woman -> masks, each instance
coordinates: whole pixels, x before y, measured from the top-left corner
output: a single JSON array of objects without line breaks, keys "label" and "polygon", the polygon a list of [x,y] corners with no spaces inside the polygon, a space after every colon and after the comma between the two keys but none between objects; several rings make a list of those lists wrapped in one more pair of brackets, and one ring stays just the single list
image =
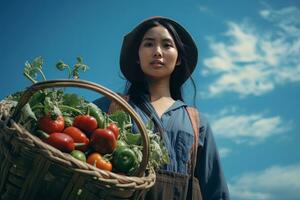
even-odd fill
[{"label": "woman", "polygon": [[[199,131],[199,139],[196,145],[198,148],[198,153],[196,158],[194,175],[197,180],[193,182],[190,178],[192,161],[191,150],[194,143],[194,134],[192,126],[187,110],[187,106],[183,101],[181,89],[184,82],[189,79],[196,66],[198,53],[197,48],[190,34],[178,23],[170,19],[162,17],[154,17],[144,21],[140,24],[124,37],[120,58],[121,71],[128,81],[127,94],[129,98],[129,102],[145,122],[152,118],[156,128],[161,134],[170,157],[170,163],[160,169],[157,173],[157,180],[155,185],[147,195],[145,199],[192,199],[192,192],[195,199],[201,199],[200,188],[203,200],[212,200],[229,199],[229,193],[221,167],[216,145],[211,130],[207,121],[201,114],[200,118],[201,124]],[[94,102],[107,112],[110,104],[106,99],[100,99]]]}]

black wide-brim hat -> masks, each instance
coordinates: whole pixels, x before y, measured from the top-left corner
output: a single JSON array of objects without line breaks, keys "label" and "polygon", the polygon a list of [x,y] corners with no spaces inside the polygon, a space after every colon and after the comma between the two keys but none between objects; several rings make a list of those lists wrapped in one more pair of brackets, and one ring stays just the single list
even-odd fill
[{"label": "black wide-brim hat", "polygon": [[121,51],[120,60],[120,67],[123,74],[128,81],[132,83],[136,83],[144,81],[143,78],[144,78],[143,73],[137,62],[138,60],[137,56],[138,48],[140,41],[137,40],[138,36],[142,30],[144,31],[146,25],[150,21],[156,20],[160,21],[164,21],[170,23],[174,28],[178,34],[181,40],[184,45],[184,47],[186,54],[186,62],[188,69],[181,66],[182,62],[173,73],[177,73],[176,77],[176,81],[180,86],[188,79],[194,70],[196,66],[198,58],[198,52],[197,47],[192,37],[183,26],[171,19],[163,17],[158,16],[156,17],[152,17],[142,22],[126,35],[124,37]]}]

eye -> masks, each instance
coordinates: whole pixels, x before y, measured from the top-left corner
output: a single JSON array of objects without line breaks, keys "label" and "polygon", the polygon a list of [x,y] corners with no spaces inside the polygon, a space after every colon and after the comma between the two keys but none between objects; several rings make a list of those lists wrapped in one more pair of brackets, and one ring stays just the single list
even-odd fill
[{"label": "eye", "polygon": [[163,46],[168,49],[169,48],[173,48],[174,46],[172,43],[168,42],[166,44],[165,42]]},{"label": "eye", "polygon": [[145,47],[152,47],[153,45],[153,43],[151,42],[144,42],[143,45]]}]

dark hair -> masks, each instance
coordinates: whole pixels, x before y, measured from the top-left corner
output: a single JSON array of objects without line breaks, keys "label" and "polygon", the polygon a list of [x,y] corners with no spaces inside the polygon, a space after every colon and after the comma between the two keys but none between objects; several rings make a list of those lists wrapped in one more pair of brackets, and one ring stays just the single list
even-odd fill
[{"label": "dark hair", "polygon": [[[178,77],[180,77],[183,73],[188,74],[192,84],[194,91],[193,100],[195,105],[196,90],[196,86],[194,81],[191,76],[191,72],[188,66],[186,49],[185,45],[181,39],[179,35],[173,25],[167,21],[160,18],[156,18],[151,20],[148,20],[135,36],[135,43],[132,49],[128,50],[136,53],[132,59],[136,59],[133,61],[138,61],[139,57],[138,53],[139,47],[146,32],[150,29],[157,26],[162,26],[167,29],[173,38],[178,51],[178,58],[180,61],[180,65],[175,67],[170,79],[170,89],[171,97],[175,100],[179,100],[184,101],[182,95],[182,82],[177,81]],[[149,95],[148,85],[145,75],[142,71],[140,65],[136,62],[134,62],[136,71],[134,72],[139,76],[139,79],[131,82],[127,81],[125,91],[129,96],[131,101],[135,103],[138,106],[151,118],[153,117],[152,113],[146,105],[145,95]],[[162,133],[162,128],[154,117],[153,121],[158,129],[159,132]]]}]

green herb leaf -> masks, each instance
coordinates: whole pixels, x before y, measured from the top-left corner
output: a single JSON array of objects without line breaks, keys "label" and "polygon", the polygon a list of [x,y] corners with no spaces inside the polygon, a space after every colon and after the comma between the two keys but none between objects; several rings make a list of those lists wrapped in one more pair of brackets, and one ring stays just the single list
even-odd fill
[{"label": "green herb leaf", "polygon": [[125,142],[130,145],[140,145],[141,143],[141,135],[139,134],[135,134],[128,132],[126,132],[125,135]]},{"label": "green herb leaf", "polygon": [[37,77],[38,73],[40,73],[43,79],[46,80],[46,78],[42,70],[43,61],[42,57],[36,57],[30,64],[27,60],[25,63],[23,74],[31,81],[34,83],[38,82],[37,81]]},{"label": "green herb leaf", "polygon": [[58,69],[61,71],[65,70],[66,69],[70,67],[62,61],[61,60],[57,62],[56,67]]},{"label": "green herb leaf", "polygon": [[38,57],[37,57],[33,60],[31,65],[32,65],[33,68],[42,70],[43,60],[41,56],[40,56]]},{"label": "green herb leaf", "polygon": [[130,114],[128,114],[123,111],[117,111],[115,112],[110,115],[109,116],[110,119],[118,124],[118,126],[122,129],[124,125],[132,124],[131,123],[131,119],[129,115]]},{"label": "green herb leaf", "polygon": [[66,68],[68,71],[68,77],[70,80],[71,76],[71,73],[72,75],[70,67],[68,67],[70,66],[64,63],[64,62],[60,60],[56,65],[56,68],[60,70],[61,71],[65,70]]},{"label": "green herb leaf", "polygon": [[83,61],[82,57],[77,57],[76,60],[77,58],[77,63],[83,63]]},{"label": "green herb leaf", "polygon": [[30,118],[36,120],[37,120],[37,119],[34,112],[32,110],[29,104],[27,103],[21,110],[20,121],[24,122],[28,120]]},{"label": "green herb leaf", "polygon": [[30,106],[33,107],[38,104],[39,104],[44,101],[46,96],[45,92],[41,91],[37,92],[31,97],[31,98],[29,102]]},{"label": "green herb leaf", "polygon": [[74,67],[72,71],[72,75],[74,79],[79,79],[79,72],[80,70],[84,72],[88,70],[90,68],[85,64],[83,63],[83,59],[81,57],[77,57],[77,62],[74,66]]},{"label": "green herb leaf", "polygon": [[63,95],[63,102],[61,102],[65,105],[67,105],[73,107],[77,107],[81,105],[84,100],[84,98],[83,97],[73,93],[67,93]]}]

